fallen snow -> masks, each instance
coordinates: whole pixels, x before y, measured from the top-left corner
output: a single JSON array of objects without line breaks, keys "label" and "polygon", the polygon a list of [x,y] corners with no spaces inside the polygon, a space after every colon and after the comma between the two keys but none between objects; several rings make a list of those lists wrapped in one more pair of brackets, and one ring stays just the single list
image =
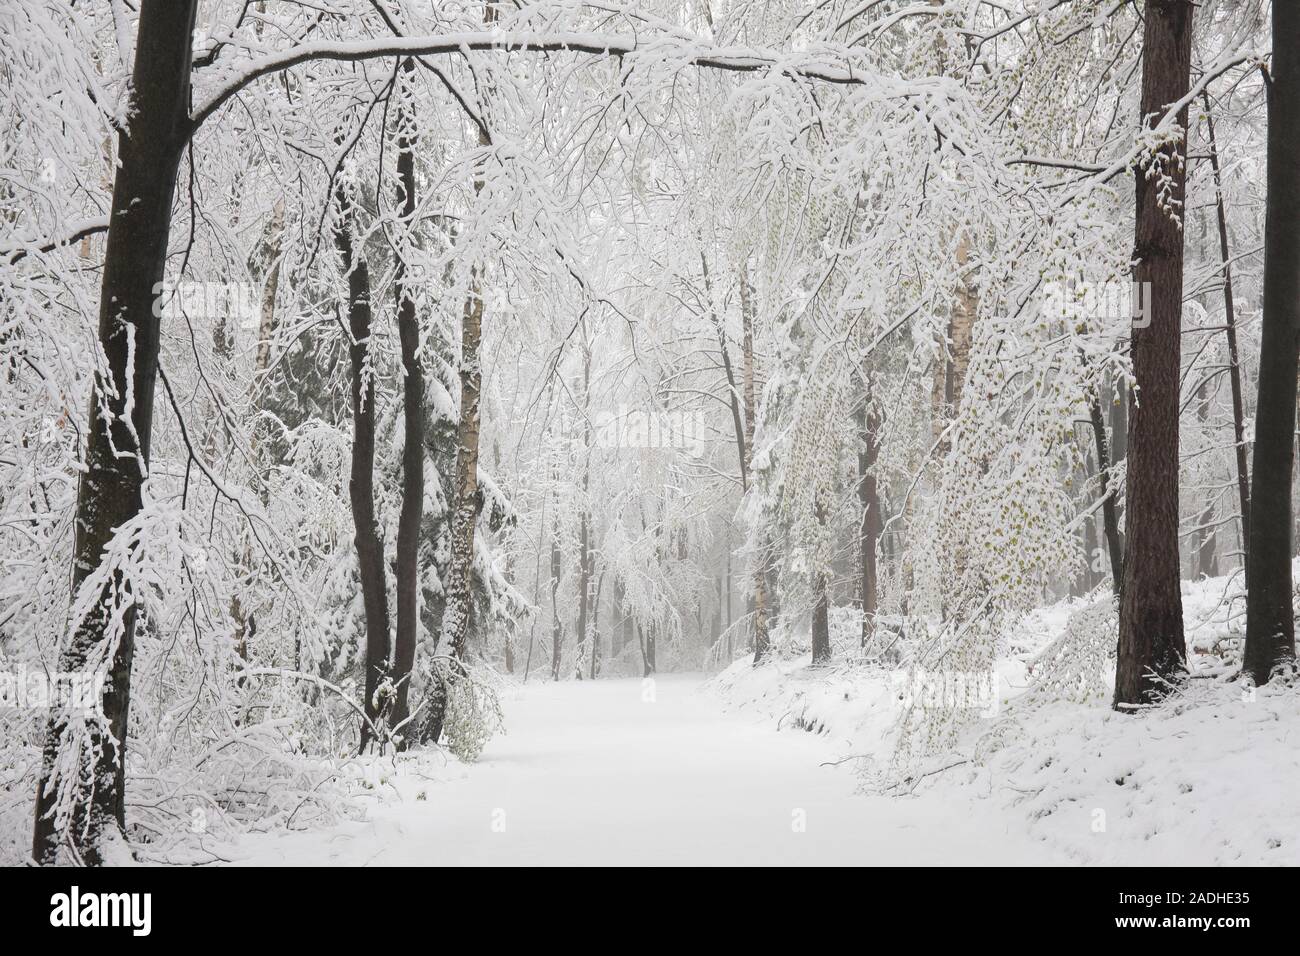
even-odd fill
[{"label": "fallen snow", "polygon": [[812,864],[1018,864],[1053,861],[1051,855],[1016,830],[1019,820],[976,794],[897,799],[857,794],[858,780],[849,765],[827,766],[844,755],[837,743],[814,734],[776,729],[769,721],[724,711],[713,694],[700,692],[703,677],[672,674],[647,685],[636,679],[530,684],[505,703],[509,734],[494,739],[476,764],[428,767],[427,758],[413,757],[380,784],[367,821],[309,833],[259,835],[219,853],[247,865],[611,864],[638,865]]},{"label": "fallen snow", "polygon": [[[1256,690],[1236,679],[1244,618],[1240,576],[1184,582],[1184,612],[1192,680],[1164,704],[1138,716],[1116,714],[1112,708],[1114,630],[1099,636],[1112,661],[1092,670],[1082,699],[1069,700],[1035,687],[1043,665],[1035,660],[1074,620],[1099,619],[1095,605],[1076,599],[1031,612],[1006,639],[997,663],[1000,697],[998,713],[972,721],[959,749],[933,756],[930,772],[907,798],[941,813],[965,813],[970,801],[1002,829],[1029,841],[1036,861],[1121,865],[1295,865],[1300,863],[1300,803],[1294,799],[1300,768],[1300,689],[1278,681]],[[810,668],[806,657],[753,668],[741,661],[714,679],[711,686],[731,710],[782,728],[799,725],[861,758],[859,770],[876,770],[890,760],[900,709],[896,672],[848,667]],[[864,789],[880,791],[880,774],[863,772]]]},{"label": "fallen snow", "polygon": [[1005,811],[1020,816],[1028,833],[1054,854],[1063,852],[1076,862],[1123,865],[1295,865],[1300,862],[1300,806],[1295,799],[1296,782],[1300,780],[1300,716],[1295,687],[1265,686],[1252,693],[1238,684],[1194,680],[1177,699],[1142,717],[1117,714],[1104,703],[1085,705],[1062,702],[1043,706],[1013,722],[1015,735],[966,781],[986,791]]},{"label": "fallen snow", "polygon": [[[710,679],[696,675],[509,685],[504,702],[507,730],[470,766],[435,751],[348,762],[342,783],[365,808],[362,818],[330,827],[245,835],[234,845],[205,841],[204,852],[242,865],[617,864],[637,865],[808,864],[1300,864],[1300,803],[1293,798],[1300,771],[1300,714],[1295,687],[1278,683],[1255,690],[1233,678],[1242,622],[1241,582],[1223,578],[1184,584],[1185,610],[1193,680],[1165,704],[1139,716],[1119,715],[1109,707],[1113,616],[1096,602],[1074,600],[1032,612],[1005,636],[997,663],[999,706],[971,722],[957,750],[934,756],[933,770],[903,786],[885,786],[878,768],[888,762],[900,711],[897,671],[844,664],[811,669],[806,658],[779,658],[758,668],[743,660]],[[1082,694],[1071,700],[1044,690],[1044,648],[1057,655],[1064,644],[1092,643]]]}]

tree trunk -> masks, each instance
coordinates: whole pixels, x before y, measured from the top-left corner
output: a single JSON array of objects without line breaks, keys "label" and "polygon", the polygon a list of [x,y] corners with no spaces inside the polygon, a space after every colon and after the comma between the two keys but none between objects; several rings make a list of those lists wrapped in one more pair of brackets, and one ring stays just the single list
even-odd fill
[{"label": "tree trunk", "polygon": [[[390,721],[395,732],[409,717],[409,691],[418,635],[419,549],[424,493],[424,464],[423,447],[425,424],[423,372],[419,356],[420,334],[415,304],[406,281],[406,262],[399,245],[396,254],[394,281],[397,301],[397,322],[404,375],[403,402],[404,413],[403,486],[396,545],[396,636],[393,665],[395,700]],[[403,241],[411,244],[416,206],[416,186],[414,162],[414,133],[411,104],[406,97],[413,95],[411,82],[415,63],[409,58],[402,63],[406,81],[397,119],[398,181],[397,196],[403,222]],[[401,734],[403,740],[410,738],[409,732]]]},{"label": "tree trunk", "polygon": [[601,595],[604,577],[603,570],[596,583],[591,605],[591,650],[590,679],[595,680],[600,670],[600,655],[599,614]]},{"label": "tree trunk", "polygon": [[[746,267],[742,267],[740,282],[742,309],[744,416],[744,472],[749,473],[752,469],[752,463],[756,413],[754,335],[754,306]],[[767,614],[768,608],[766,576],[768,553],[766,539],[761,533],[753,578],[754,664],[760,663],[768,652],[770,643]]]},{"label": "tree trunk", "polygon": [[[1217,577],[1219,573],[1216,543],[1217,531],[1214,525],[1214,517],[1213,496],[1207,496],[1204,507],[1200,515],[1199,545],[1196,553],[1198,573],[1208,577]],[[1210,406],[1208,386],[1203,381],[1198,390],[1198,419],[1204,425],[1210,421]]]},{"label": "tree trunk", "polygon": [[1273,70],[1266,84],[1268,108],[1267,196],[1261,353],[1257,403],[1247,576],[1248,580],[1247,623],[1243,668],[1259,685],[1267,681],[1276,667],[1295,660],[1295,647],[1291,565],[1292,495],[1298,347],[1300,343],[1300,192],[1300,5],[1275,1],[1273,8]]},{"label": "tree trunk", "polygon": [[1232,273],[1230,260],[1226,214],[1221,182],[1221,176],[1208,91],[1204,91],[1203,96],[1206,118],[1210,161],[1215,185],[1217,221],[1224,287],[1225,335],[1227,343],[1233,412],[1234,437],[1243,561],[1249,552],[1250,491],[1246,441],[1244,434],[1244,407],[1236,324]]},{"label": "tree trunk", "polygon": [[1109,446],[1112,464],[1117,465],[1127,458],[1130,390],[1125,381],[1114,381],[1109,390],[1109,421],[1110,437]]},{"label": "tree trunk", "polygon": [[390,623],[383,549],[375,511],[373,476],[375,449],[375,370],[372,364],[373,323],[367,262],[355,247],[353,209],[342,182],[335,188],[338,207],[336,243],[348,284],[348,314],[350,335],[351,387],[354,433],[349,491],[354,523],[359,575],[365,615],[364,712],[368,722],[363,721],[360,737],[362,751],[370,744],[387,707],[378,697],[387,674],[390,645]]},{"label": "tree trunk", "polygon": [[[506,630],[504,644],[504,665],[507,673],[512,675],[515,671],[516,661],[514,637],[516,632],[512,626]],[[506,554],[505,575],[507,581],[513,586],[515,585],[515,576],[513,568],[514,560],[514,554]],[[497,465],[498,470],[500,466],[499,459]]]},{"label": "tree trunk", "polygon": [[558,681],[560,676],[562,649],[562,627],[558,607],[558,594],[562,565],[562,555],[560,544],[558,521],[553,521],[552,530],[551,563],[551,596],[553,616],[552,641],[552,656],[551,671],[553,680]]},{"label": "tree trunk", "polygon": [[970,251],[971,241],[969,233],[964,230],[957,244],[956,261],[958,272],[958,285],[956,298],[950,319],[950,335],[952,346],[952,357],[948,399],[950,416],[955,416],[959,408],[970,359],[975,324],[978,312],[978,296],[971,279]]},{"label": "tree trunk", "polygon": [[588,509],[588,496],[590,484],[590,460],[592,439],[589,409],[591,353],[584,340],[583,395],[584,442],[584,458],[582,482],[582,496],[579,535],[579,600],[577,677],[582,678],[584,659],[590,655],[591,678],[595,677],[595,650],[591,632],[593,569],[591,535],[591,519]]},{"label": "tree trunk", "polygon": [[[453,492],[451,563],[448,570],[442,640],[454,662],[453,667],[464,661],[468,635],[476,522],[479,510],[477,476],[480,418],[481,370],[479,352],[483,312],[481,267],[475,266],[472,272],[471,291],[465,303],[462,322],[461,393],[457,464]],[[432,707],[445,707],[445,696],[440,696]],[[441,719],[431,726],[441,729]]]},{"label": "tree trunk", "polygon": [[577,652],[575,666],[577,679],[581,680],[587,656],[590,652],[588,626],[590,595],[589,532],[587,516],[584,512],[579,518],[579,564],[577,636]]},{"label": "tree trunk", "polygon": [[[515,655],[514,640],[515,632],[512,626],[506,630],[504,641],[504,666],[508,674],[513,674],[515,670]],[[514,555],[508,552],[505,563],[505,579],[513,586],[515,585],[514,562]],[[495,462],[495,468],[499,471],[501,466],[499,452]]]},{"label": "tree trunk", "polygon": [[[969,282],[970,233],[960,226],[955,253],[957,278],[956,294],[950,310],[945,347],[937,356],[932,385],[932,440],[937,442],[958,409],[968,365],[974,325],[978,309],[978,297]],[[933,47],[935,72],[939,75],[948,75],[953,55],[949,48],[955,48],[955,40],[944,32],[936,32]],[[941,6],[944,0],[930,0],[932,6]],[[946,446],[942,446],[937,450],[941,457],[946,454]],[[951,359],[946,351],[951,346]]]},{"label": "tree trunk", "polygon": [[1123,547],[1120,535],[1117,504],[1117,490],[1111,487],[1111,470],[1110,449],[1106,434],[1106,428],[1099,399],[1095,398],[1090,402],[1090,416],[1098,465],[1098,473],[1103,499],[1102,504],[1103,522],[1111,574],[1113,593],[1116,599],[1120,598],[1123,585]]},{"label": "tree trunk", "polygon": [[[970,237],[963,229],[955,254],[958,279],[955,298],[950,311],[948,325],[948,345],[951,349],[951,357],[941,350],[934,367],[931,400],[932,410],[932,440],[938,442],[947,424],[955,417],[959,407],[970,358],[974,327],[978,312],[978,295],[969,281]],[[938,454],[946,454],[946,443],[939,450]]]},{"label": "tree trunk", "polygon": [[716,646],[722,633],[722,617],[723,583],[722,577],[719,575],[714,578],[716,600],[710,620],[710,647]]},{"label": "tree trunk", "polygon": [[[1163,148],[1136,172],[1135,279],[1150,301],[1149,325],[1131,332],[1133,366],[1138,390],[1130,421],[1125,548],[1114,706],[1125,711],[1159,698],[1184,668],[1185,646],[1182,612],[1178,531],[1178,437],[1183,273],[1183,236],[1179,221],[1184,214],[1186,138]],[[1141,112],[1143,124],[1162,115],[1166,107],[1185,96],[1189,87],[1193,7],[1191,0],[1149,0],[1145,10]],[[1177,119],[1185,131],[1188,111],[1184,107]],[[1162,209],[1162,197],[1172,206]]]},{"label": "tree trunk", "polygon": [[[1083,550],[1085,555],[1085,568],[1081,587],[1071,590],[1072,596],[1082,596],[1091,592],[1099,582],[1098,576],[1093,570],[1094,556],[1100,548],[1096,522],[1091,516],[1083,522],[1082,531]],[[1082,474],[1084,479],[1081,483],[1081,487],[1086,487],[1086,478],[1087,470],[1083,469]]]},{"label": "tree trunk", "polygon": [[811,637],[812,649],[812,665],[827,663],[831,658],[828,617],[828,574],[818,572],[815,584],[816,601],[812,617]]},{"label": "tree trunk", "polygon": [[[149,460],[160,323],[154,312],[157,285],[163,281],[175,184],[188,130],[192,34],[197,0],[141,0],[129,118],[120,138],[102,282],[98,335],[109,374],[96,382],[91,397],[86,465],[77,494],[72,590],[75,596],[89,575],[99,567],[116,530],[137,517],[142,506],[142,487]],[[120,574],[114,574],[90,612],[78,623],[59,659],[60,672],[107,672],[101,702],[106,725],[54,710],[48,723],[35,805],[33,856],[38,863],[56,863],[60,844],[66,845],[75,861],[94,866],[103,862],[101,841],[112,830],[125,828],[124,777],[135,622],[134,600]]]},{"label": "tree trunk", "polygon": [[734,622],[732,600],[732,576],[730,543],[728,543],[728,550],[726,556],[725,591],[726,625],[728,631],[733,626]]},{"label": "tree trunk", "polygon": [[879,418],[868,391],[864,396],[864,405],[859,414],[858,493],[861,516],[859,528],[859,603],[862,616],[860,646],[866,648],[874,629],[874,619],[878,609],[877,576],[877,546],[883,525],[875,471],[879,449]]},{"label": "tree trunk", "polygon": [[[461,355],[459,375],[461,388],[458,431],[458,451],[453,490],[451,559],[445,587],[446,599],[440,642],[446,646],[453,662],[447,680],[454,680],[464,661],[469,630],[476,526],[479,509],[477,475],[480,433],[480,405],[482,376],[480,350],[484,310],[483,291],[483,263],[471,265],[469,292],[464,303],[462,318]],[[436,743],[441,734],[447,699],[445,688],[430,698],[430,740]],[[478,146],[485,148],[492,144],[485,128],[479,127]],[[475,195],[481,194],[485,184],[481,168],[474,182]],[[485,10],[485,23],[494,20],[491,6]]]},{"label": "tree trunk", "polygon": [[611,633],[611,657],[617,657],[630,641],[630,633],[631,621],[624,606],[625,588],[620,578],[615,577],[613,584],[612,604],[614,613],[618,616],[618,625]]},{"label": "tree trunk", "polygon": [[[714,311],[712,303],[712,285],[706,257],[701,249],[701,259],[706,296],[718,339],[722,363],[727,384],[729,402],[733,423],[733,432],[736,440],[740,471],[742,494],[748,490],[748,471],[749,467],[748,442],[748,433],[742,424],[742,415],[740,399],[730,356],[724,327]],[[747,311],[749,299],[742,272],[742,309]],[[746,399],[746,414],[749,414],[749,400]]]},{"label": "tree trunk", "polygon": [[[822,550],[823,546],[819,544],[813,583],[815,601],[811,624],[811,644],[812,662],[814,666],[828,662],[832,655],[830,642],[828,617],[830,580],[831,576],[830,555]],[[826,524],[828,509],[825,502],[819,494],[815,510],[819,538],[824,542],[827,535]]]}]

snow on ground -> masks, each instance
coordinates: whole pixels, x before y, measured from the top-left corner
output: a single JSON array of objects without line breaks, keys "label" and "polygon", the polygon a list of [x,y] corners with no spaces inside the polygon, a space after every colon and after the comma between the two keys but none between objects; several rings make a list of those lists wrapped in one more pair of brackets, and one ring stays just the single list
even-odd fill
[{"label": "snow on ground", "polygon": [[[1109,706],[1113,685],[1109,680],[1084,702],[1043,698],[1008,708],[1006,722],[996,730],[1000,745],[991,748],[981,777],[1007,809],[1023,815],[1033,836],[1078,861],[1093,863],[1169,865],[1295,865],[1300,862],[1300,803],[1293,799],[1300,774],[1300,688],[1279,679],[1259,689],[1237,679],[1244,624],[1244,602],[1239,575],[1183,583],[1183,601],[1191,680],[1164,704],[1139,716],[1116,714]],[[1090,821],[1087,828],[1078,826],[1081,813]]]},{"label": "snow on ground", "polygon": [[778,731],[769,722],[723,711],[714,695],[700,692],[702,676],[665,674],[653,681],[653,700],[640,679],[528,684],[505,702],[508,734],[494,739],[474,766],[451,763],[432,771],[413,758],[405,769],[381,783],[367,820],[320,831],[252,836],[219,854],[241,864],[310,865],[550,864],[657,865],[796,864],[1017,864],[1052,861],[977,794],[899,799],[857,795],[857,778],[848,765],[823,766],[844,754],[834,742],[809,733]]},{"label": "snow on ground", "polygon": [[[1076,600],[1033,612],[1008,636],[998,665],[1000,706],[972,723],[958,751],[935,756],[935,771],[910,787],[883,789],[881,776],[864,773],[864,757],[886,764],[900,707],[896,672],[849,667],[809,668],[806,659],[778,660],[757,669],[741,660],[718,676],[664,675],[648,683],[635,679],[530,684],[511,691],[504,702],[508,734],[494,739],[473,766],[431,753],[372,760],[366,767],[367,819],[323,830],[255,835],[215,852],[235,863],[324,865],[481,864],[1300,864],[1300,704],[1295,687],[1273,685],[1254,691],[1229,677],[1242,615],[1237,583],[1215,578],[1186,585],[1185,601],[1194,679],[1171,701],[1139,717],[1111,711],[1104,647],[1114,645],[1106,610]],[[1099,676],[1073,700],[1042,693],[1040,653],[1069,626],[1102,649]]]},{"label": "snow on ground", "polygon": [[972,781],[990,791],[990,798],[1024,819],[1027,832],[1047,846],[1083,863],[1165,865],[1300,864],[1300,806],[1294,798],[1300,775],[1300,726],[1295,687],[1264,687],[1252,698],[1237,685],[1195,680],[1181,697],[1142,717],[1116,714],[1104,702],[1084,705],[1061,702],[1044,706],[1014,724],[1021,736],[994,754]]},{"label": "snow on ground", "polygon": [[[1106,695],[1083,702],[1059,700],[1022,707],[1013,702],[992,719],[975,721],[960,752],[935,755],[934,772],[909,797],[862,797],[863,827],[872,825],[866,801],[913,802],[918,812],[964,813],[972,801],[986,819],[1029,842],[1036,862],[1125,865],[1295,865],[1300,862],[1300,804],[1293,798],[1300,775],[1300,703],[1295,686],[1268,686],[1251,691],[1237,682],[1198,678],[1173,700],[1140,717],[1114,713]],[[791,667],[782,678],[774,664],[748,678],[731,669],[717,684],[739,713],[763,714],[768,725],[788,727],[799,713],[825,739],[836,738],[844,751],[886,762],[898,706],[886,679],[879,677],[854,681]],[[880,789],[864,777],[863,787]]]},{"label": "snow on ground", "polygon": [[[1009,637],[997,665],[1000,705],[996,713],[973,719],[959,749],[933,756],[931,775],[917,782],[911,799],[961,812],[970,799],[1004,828],[1029,840],[1038,861],[1123,865],[1300,865],[1300,802],[1293,799],[1300,776],[1300,688],[1278,681],[1257,690],[1234,679],[1245,617],[1239,578],[1216,578],[1184,583],[1184,607],[1192,681],[1164,704],[1137,717],[1112,711],[1114,624],[1098,632],[1098,604],[1075,600],[1032,612]],[[901,706],[897,671],[808,667],[806,659],[777,661],[756,669],[740,661],[711,683],[730,709],[782,728],[801,726],[870,761],[872,769],[888,763]],[[1084,640],[1092,629],[1103,659],[1073,700],[1034,685],[1045,666],[1036,659],[1074,620]],[[880,776],[862,775],[866,790],[881,790]]]}]

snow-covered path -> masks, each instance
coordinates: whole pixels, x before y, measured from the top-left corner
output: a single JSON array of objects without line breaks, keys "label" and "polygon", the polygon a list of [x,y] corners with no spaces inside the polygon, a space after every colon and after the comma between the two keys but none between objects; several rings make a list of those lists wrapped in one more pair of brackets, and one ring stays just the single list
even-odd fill
[{"label": "snow-covered path", "polygon": [[494,739],[474,766],[451,764],[434,781],[404,780],[370,811],[369,820],[318,832],[262,836],[246,841],[237,855],[241,863],[331,865],[552,864],[982,864],[1050,862],[1044,846],[1012,831],[1011,819],[996,816],[992,801],[932,797],[893,799],[855,795],[855,777],[847,768],[821,765],[841,755],[828,741],[800,731],[779,732],[750,716],[723,713],[715,698],[699,691],[700,676],[660,676],[652,702],[644,700],[641,680],[532,683],[505,702],[508,734]]}]

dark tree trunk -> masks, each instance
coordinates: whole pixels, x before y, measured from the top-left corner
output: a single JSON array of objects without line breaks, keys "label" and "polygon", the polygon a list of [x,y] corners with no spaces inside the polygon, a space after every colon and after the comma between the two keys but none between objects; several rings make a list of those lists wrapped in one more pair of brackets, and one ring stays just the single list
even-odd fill
[{"label": "dark tree trunk", "polygon": [[1207,127],[1209,153],[1215,187],[1218,234],[1224,286],[1225,334],[1227,344],[1233,412],[1234,435],[1243,561],[1249,553],[1250,494],[1247,461],[1248,452],[1244,432],[1244,405],[1235,314],[1233,283],[1229,251],[1226,211],[1222,191],[1221,176],[1208,91],[1203,96]]},{"label": "dark tree trunk", "polygon": [[812,659],[813,665],[823,664],[831,659],[828,616],[828,598],[827,575],[818,574],[816,584],[816,602],[813,610],[811,631]]},{"label": "dark tree trunk", "polygon": [[[507,673],[514,674],[515,668],[514,629],[509,627],[504,634],[504,665]],[[505,564],[505,579],[513,586],[515,585],[514,558],[513,554],[507,554]],[[501,465],[499,452],[496,456],[495,467],[499,473]]]},{"label": "dark tree trunk", "polygon": [[385,677],[390,648],[389,617],[383,550],[375,512],[373,477],[375,446],[375,387],[370,368],[372,333],[373,329],[368,271],[364,258],[354,258],[349,210],[339,227],[338,242],[349,284],[349,326],[351,337],[351,399],[353,411],[354,435],[349,492],[354,521],[359,573],[364,605],[366,635],[364,685],[365,690],[364,709],[370,724],[362,726],[361,741],[363,749],[372,739],[372,725],[377,727],[384,707],[378,696],[380,686]]},{"label": "dark tree trunk", "polygon": [[588,528],[587,516],[584,512],[579,519],[578,613],[576,629],[577,651],[575,665],[576,678],[582,679],[587,656],[590,652],[589,644],[588,623],[590,600],[590,578]]},{"label": "dark tree trunk", "polygon": [[551,673],[553,681],[558,681],[560,677],[562,649],[562,627],[558,607],[558,594],[562,565],[562,556],[558,528],[558,522],[554,522],[552,530],[551,563],[551,596],[553,616]]},{"label": "dark tree trunk", "polygon": [[618,618],[618,623],[611,633],[611,656],[617,657],[631,640],[631,620],[624,606],[625,589],[621,580],[615,576],[613,585],[612,604],[614,613]]},{"label": "dark tree trunk", "polygon": [[601,665],[600,650],[599,612],[604,575],[603,571],[596,583],[591,605],[591,652],[590,679],[595,680],[599,673]]},{"label": "dark tree trunk", "polygon": [[582,511],[580,515],[579,542],[579,593],[577,678],[582,679],[585,655],[590,655],[591,678],[595,677],[595,650],[590,628],[592,604],[593,568],[591,548],[591,519],[587,510],[590,481],[590,452],[592,437],[588,411],[590,387],[590,352],[584,341],[583,413],[585,423],[584,430],[584,450],[585,456],[582,480]]},{"label": "dark tree trunk", "polygon": [[[418,630],[419,548],[424,496],[423,444],[425,428],[423,369],[419,357],[420,335],[415,303],[407,286],[405,257],[397,248],[394,280],[397,296],[397,320],[404,376],[403,399],[404,414],[403,491],[396,543],[396,633],[393,666],[395,697],[390,723],[395,732],[409,717],[409,686],[414,663]],[[412,242],[416,199],[412,107],[404,98],[398,113],[397,158],[398,184],[397,197],[406,231],[404,242]],[[407,78],[402,95],[412,96],[413,60],[407,59],[402,66]],[[401,738],[409,740],[410,732],[404,732]]]},{"label": "dark tree trunk", "polygon": [[[142,484],[149,460],[160,323],[154,314],[155,288],[164,278],[172,199],[188,129],[192,32],[197,0],[142,0],[140,11],[129,120],[121,135],[102,282],[98,333],[109,376],[96,382],[91,399],[86,464],[77,495],[72,589],[74,594],[101,563],[116,530],[137,517],[142,505]],[[96,721],[69,721],[67,714],[56,710],[48,723],[35,805],[33,856],[38,863],[56,862],[60,845],[67,846],[74,861],[95,866],[103,862],[101,841],[109,830],[125,828],[124,776],[135,621],[134,600],[120,575],[114,574],[94,608],[80,621],[58,661],[61,672],[108,671],[101,701],[108,731]],[[127,608],[115,625],[114,606]]]},{"label": "dark tree trunk", "polygon": [[716,602],[714,606],[710,621],[710,646],[716,646],[722,632],[722,620],[723,582],[721,576],[716,576],[715,583]]},{"label": "dark tree trunk", "polygon": [[[828,566],[818,566],[814,571],[815,578],[813,585],[815,601],[811,624],[811,648],[813,665],[818,665],[828,662],[831,658],[828,613],[831,570],[828,557]],[[826,533],[827,508],[824,501],[819,501],[815,508],[820,536],[825,537]]]},{"label": "dark tree trunk", "polygon": [[338,216],[335,239],[348,285],[348,314],[350,337],[351,387],[354,433],[349,487],[365,619],[364,694],[363,708],[368,722],[363,721],[360,737],[362,750],[370,744],[387,708],[379,698],[380,688],[387,675],[390,646],[390,622],[382,541],[376,520],[373,480],[375,445],[375,378],[371,351],[373,326],[367,261],[355,248],[352,204],[341,182],[336,189]]},{"label": "dark tree trunk", "polygon": [[[1138,391],[1131,416],[1128,454],[1125,559],[1120,604],[1118,654],[1114,706],[1125,711],[1159,698],[1184,669],[1185,647],[1180,583],[1178,477],[1181,306],[1183,283],[1183,236],[1179,221],[1184,216],[1186,139],[1166,146],[1136,172],[1135,280],[1149,298],[1149,326],[1132,328],[1132,359]],[[1149,0],[1145,9],[1141,118],[1145,124],[1163,115],[1166,108],[1186,95],[1189,87],[1193,0]],[[1184,107],[1177,119],[1185,131],[1188,111]],[[1162,209],[1162,197],[1173,205]]]},{"label": "dark tree trunk", "polygon": [[1298,346],[1300,342],[1300,123],[1300,5],[1278,1],[1273,4],[1273,61],[1267,85],[1268,113],[1267,192],[1262,332],[1249,527],[1247,625],[1243,668],[1259,685],[1267,681],[1274,669],[1295,659],[1291,564],[1292,496]]},{"label": "dark tree trunk", "polygon": [[1110,393],[1109,420],[1110,440],[1109,445],[1112,463],[1116,465],[1127,458],[1130,390],[1125,381],[1114,381],[1111,386]]},{"label": "dark tree trunk", "polygon": [[[1070,597],[1079,597],[1089,594],[1097,585],[1100,575],[1093,570],[1094,557],[1100,549],[1099,524],[1093,513],[1080,523],[1079,534],[1082,553],[1085,557],[1085,565],[1083,573],[1079,578],[1071,581]],[[1093,474],[1093,454],[1088,447],[1080,443],[1080,463],[1076,473],[1077,485],[1071,485],[1085,491],[1088,487],[1091,475]],[[1081,503],[1088,504],[1085,497]]]},{"label": "dark tree trunk", "polygon": [[861,515],[859,534],[859,564],[860,568],[859,601],[862,615],[861,634],[861,646],[865,648],[873,632],[875,615],[878,608],[877,577],[877,546],[883,525],[875,470],[879,448],[878,434],[880,423],[869,394],[864,397],[864,406],[859,415],[858,492]]}]

